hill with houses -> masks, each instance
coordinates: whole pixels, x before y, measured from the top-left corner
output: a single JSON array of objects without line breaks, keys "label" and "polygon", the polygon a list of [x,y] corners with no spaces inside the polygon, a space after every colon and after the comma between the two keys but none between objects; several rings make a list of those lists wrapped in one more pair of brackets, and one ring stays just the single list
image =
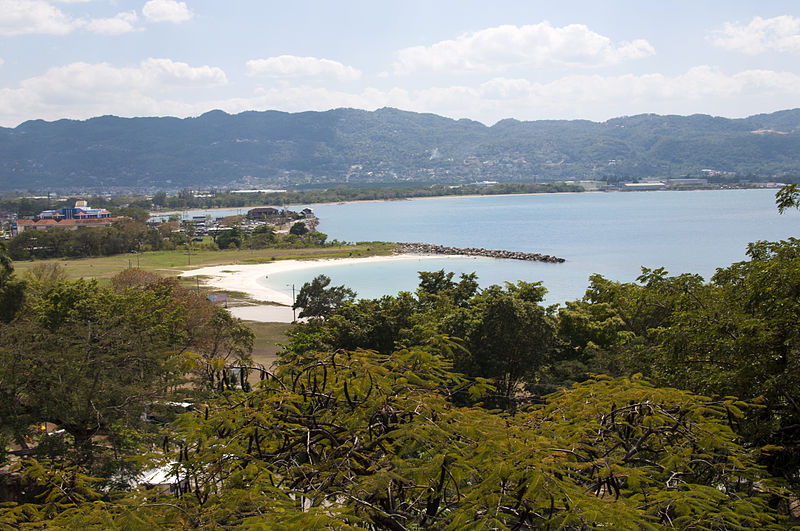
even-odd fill
[{"label": "hill with houses", "polygon": [[649,177],[675,177],[709,175],[722,179],[790,180],[800,172],[800,108],[734,120],[706,115],[679,116],[641,115],[596,122],[578,120],[517,121],[510,118],[489,126],[473,121],[385,108],[373,112],[351,109],[295,113],[272,111],[231,114],[215,110],[194,118],[124,118],[105,116],[86,120],[28,121],[14,128],[0,128],[0,191],[124,191],[179,190],[184,188],[311,187],[342,183],[358,185],[452,183],[492,180],[502,182],[541,182],[570,179],[628,180]]}]

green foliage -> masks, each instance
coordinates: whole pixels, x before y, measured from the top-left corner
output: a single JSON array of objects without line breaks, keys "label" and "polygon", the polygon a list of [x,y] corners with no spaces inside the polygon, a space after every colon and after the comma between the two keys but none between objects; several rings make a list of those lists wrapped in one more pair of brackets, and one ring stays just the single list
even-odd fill
[{"label": "green foliage", "polygon": [[301,236],[305,235],[308,231],[307,225],[303,222],[296,222],[291,227],[289,232],[294,235]]},{"label": "green foliage", "polygon": [[296,298],[293,308],[302,308],[299,317],[326,317],[335,311],[345,303],[354,299],[356,295],[354,291],[343,286],[337,286],[329,287],[331,279],[325,275],[319,275],[310,282],[305,283],[301,288]]},{"label": "green foliage", "polygon": [[162,248],[164,239],[157,229],[148,227],[144,222],[122,219],[107,227],[80,228],[76,230],[27,230],[11,239],[8,244],[8,254],[15,260],[44,259],[59,257],[68,257],[72,258],[110,255],[147,250],[157,250]]},{"label": "green foliage", "polygon": [[108,432],[112,424],[119,420],[135,425],[147,403],[162,395],[179,374],[182,308],[174,304],[163,289],[131,290],[121,293],[99,287],[93,282],[78,281],[59,284],[36,300],[21,317],[6,327],[0,345],[3,403],[0,420],[3,426],[13,426],[16,437],[24,437],[26,424],[49,421],[64,429],[74,438],[76,449],[85,455],[79,461],[91,462],[94,449],[92,439],[98,433]]},{"label": "green foliage", "polygon": [[[584,298],[557,309],[542,306],[545,290],[541,284],[521,282],[479,290],[475,276],[438,272],[421,273],[417,292],[354,302],[354,293],[322,276],[303,286],[297,304],[326,317],[295,325],[289,346],[272,369],[251,362],[252,332],[225,311],[155,275],[131,268],[104,289],[93,282],[65,282],[59,269],[37,267],[25,278],[24,309],[0,329],[0,424],[3,442],[15,442],[34,458],[18,466],[24,494],[0,508],[0,529],[24,527],[81,528],[199,528],[476,529],[784,529],[787,503],[800,484],[800,356],[800,240],[751,243],[747,260],[718,270],[709,283],[695,275],[670,276],[662,269],[644,269],[636,283],[618,283],[594,275]],[[142,468],[168,467],[176,496],[161,490],[130,490]],[[175,419],[170,390],[190,395],[186,374],[193,374],[202,404]],[[47,420],[65,432],[47,435],[33,429]],[[2,281],[11,279],[10,263],[0,257]],[[156,439],[158,428],[143,417],[169,423]]]},{"label": "green foliage", "polygon": [[462,306],[466,304],[468,300],[476,294],[478,289],[477,277],[475,273],[466,274],[462,274],[459,282],[457,283],[452,280],[454,273],[450,272],[447,273],[443,270],[432,272],[419,272],[420,283],[417,291],[417,295],[421,304],[435,305],[437,300],[441,300],[442,297],[448,300],[457,306]]},{"label": "green foliage", "polygon": [[147,221],[150,217],[148,209],[150,205],[144,207],[132,205],[113,209],[110,213],[114,216],[126,216],[138,222],[143,223]]},{"label": "green foliage", "polygon": [[169,397],[190,370],[195,369],[203,387],[215,373],[224,373],[230,366],[249,366],[253,340],[253,333],[239,321],[199,296],[180,288],[174,280],[165,280],[153,274],[131,269],[116,277],[110,287],[101,287],[94,281],[64,282],[57,271],[41,268],[31,273],[25,308],[15,320],[2,326],[0,337],[0,429],[26,449],[34,426],[49,422],[64,430],[68,437],[63,440],[50,436],[39,442],[37,451],[51,457],[58,455],[95,471],[104,470],[104,478],[122,474],[130,465],[119,457],[135,455],[154,433],[143,421],[153,405]]},{"label": "green foliage", "polygon": [[11,258],[8,253],[5,242],[0,241],[0,323],[11,321],[20,309],[23,304],[25,284],[14,277],[14,270]]},{"label": "green foliage", "polygon": [[269,247],[277,242],[276,234],[274,227],[264,224],[255,228],[252,232],[248,240],[248,246],[253,249],[263,249]]},{"label": "green foliage", "polygon": [[[641,379],[600,379],[548,397],[546,402],[513,416],[500,416],[481,409],[455,407],[448,400],[455,388],[470,384],[450,371],[446,361],[422,348],[399,350],[389,357],[367,351],[285,356],[279,368],[251,393],[231,394],[208,404],[208,410],[183,416],[174,425],[167,449],[174,457],[173,474],[185,488],[177,499],[153,492],[145,496],[132,494],[109,505],[105,526],[121,525],[134,507],[141,522],[179,521],[193,528],[322,526],[339,529],[615,528],[658,529],[676,528],[735,529],[749,528],[780,529],[781,517],[769,504],[780,492],[728,427],[728,418],[743,413],[732,401],[716,401],[677,390],[656,388]],[[97,502],[90,502],[55,517],[53,524],[98,522]],[[22,512],[17,508],[0,513],[5,518]]]},{"label": "green foliage", "polygon": [[[200,377],[201,385],[211,389],[228,383],[229,369],[236,368],[241,370],[245,379],[253,362],[251,356],[254,340],[254,333],[248,326],[241,321],[232,317],[229,312],[221,308],[214,308],[204,324],[195,331],[193,342],[194,346],[193,351],[198,355],[197,360],[198,365],[197,372]],[[235,383],[240,386],[240,381]]]},{"label": "green foliage", "polygon": [[215,237],[215,241],[220,249],[226,249],[232,247],[241,248],[243,240],[243,236],[238,226],[234,226],[229,230],[224,231]]},{"label": "green foliage", "polygon": [[508,283],[505,289],[498,286],[491,286],[469,300],[469,305],[458,309],[443,319],[438,329],[445,334],[463,339],[464,348],[454,351],[455,370],[474,376],[494,378],[500,392],[499,405],[505,408],[513,408],[514,398],[524,377],[531,377],[542,366],[549,362],[555,352],[557,341],[555,333],[555,322],[550,313],[539,304],[543,299],[545,289],[538,283],[519,282],[515,285]]},{"label": "green foliage", "polygon": [[783,214],[787,209],[800,207],[800,190],[796,184],[789,184],[781,188],[776,194],[776,205],[780,214]]},{"label": "green foliage", "polygon": [[559,314],[560,332],[575,359],[613,374],[643,373],[660,385],[674,386],[711,396],[735,396],[758,403],[761,407],[748,409],[744,417],[734,421],[749,445],[767,448],[760,458],[773,474],[782,476],[796,487],[800,484],[800,396],[800,304],[800,240],[790,239],[784,242],[756,242],[748,247],[749,259],[718,270],[709,284],[693,274],[670,277],[662,270],[644,270],[639,284],[621,284],[594,277],[584,300],[569,304]]}]

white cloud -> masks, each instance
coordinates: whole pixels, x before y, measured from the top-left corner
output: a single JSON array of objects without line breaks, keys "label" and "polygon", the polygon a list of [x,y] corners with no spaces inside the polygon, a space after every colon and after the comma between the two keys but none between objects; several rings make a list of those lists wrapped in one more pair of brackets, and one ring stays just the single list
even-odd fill
[{"label": "white cloud", "polygon": [[206,65],[199,67],[194,67],[182,62],[176,62],[169,59],[161,59],[149,58],[141,63],[140,68],[135,70],[141,73],[146,80],[159,84],[176,85],[186,85],[219,86],[227,83],[227,77],[222,69]]},{"label": "white cloud", "polygon": [[20,121],[33,117],[52,119],[64,117],[81,118],[106,114],[134,115],[179,114],[189,106],[171,98],[186,96],[193,89],[197,90],[227,84],[226,74],[219,68],[205,65],[197,67],[163,58],[150,58],[133,67],[117,67],[107,63],[89,63],[79,62],[49,69],[43,75],[23,80],[17,88],[0,89],[0,116],[16,118]]},{"label": "white cloud", "polygon": [[94,19],[88,22],[86,26],[88,30],[96,33],[108,35],[116,35],[131,32],[136,30],[136,24],[138,17],[135,11],[118,13],[114,18]]},{"label": "white cloud", "polygon": [[148,0],[142,8],[142,13],[149,21],[156,22],[171,22],[178,23],[187,21],[191,19],[193,15],[185,3],[174,0]]},{"label": "white cloud", "polygon": [[58,8],[43,0],[0,0],[0,36],[11,36],[27,34],[48,34],[63,35],[72,31],[83,24],[81,20],[72,18],[64,13]]},{"label": "white cloud", "polygon": [[713,41],[716,46],[753,55],[770,50],[781,52],[800,53],[800,18],[785,15],[766,19],[756,17],[746,26],[739,23],[726,23],[722,30],[715,32]]},{"label": "white cloud", "polygon": [[354,81],[360,79],[361,74],[359,70],[336,61],[322,58],[310,57],[301,57],[289,55],[282,55],[263,59],[248,60],[246,64],[248,76],[255,76],[277,78],[334,78],[341,81]]},{"label": "white cloud", "polygon": [[800,97],[800,74],[767,70],[747,70],[730,74],[709,66],[698,66],[676,76],[658,74],[605,76],[601,75],[571,75],[546,83],[534,82],[527,79],[498,76],[477,85],[457,85],[411,90],[398,87],[386,89],[368,88],[350,91],[304,85],[278,84],[251,94],[212,99],[206,89],[227,83],[224,71],[210,66],[196,67],[166,59],[149,59],[136,66],[120,68],[104,63],[95,64],[77,63],[51,69],[40,76],[26,80],[13,89],[0,89],[0,124],[13,126],[27,119],[85,118],[106,114],[125,116],[191,116],[216,108],[232,113],[248,110],[276,109],[293,112],[347,107],[373,109],[388,106],[419,112],[431,112],[455,118],[471,118],[489,124],[508,117],[524,120],[547,119],[576,119],[606,120],[611,117],[641,113],[678,114],[704,113],[735,117],[793,107]]},{"label": "white cloud", "polygon": [[[0,36],[12,36],[28,34],[41,34],[64,35],[80,28],[84,28],[91,32],[108,35],[115,35],[134,31],[138,17],[135,11],[122,12],[111,18],[88,19],[71,17],[49,2],[44,0],[0,0]],[[58,0],[63,3],[77,3],[91,0]]]},{"label": "white cloud", "polygon": [[220,108],[230,112],[239,112],[250,109],[279,109],[288,111],[323,110],[339,107],[371,109],[389,106],[420,112],[430,112],[456,118],[471,118],[490,124],[507,117],[525,120],[548,119],[581,119],[604,120],[618,116],[642,113],[679,114],[708,113],[734,117],[791,107],[800,95],[800,76],[792,73],[761,70],[748,70],[730,75],[708,66],[698,66],[676,76],[657,74],[608,76],[596,75],[572,75],[547,83],[532,82],[526,79],[497,77],[476,86],[459,85],[412,90],[397,88],[386,90],[368,88],[356,93],[308,86],[276,87],[261,91],[252,98],[240,98],[214,102],[209,108]]},{"label": "white cloud", "polygon": [[607,37],[592,31],[585,25],[573,24],[562,27],[553,27],[548,21],[537,24],[520,26],[504,25],[462,35],[452,40],[441,41],[430,46],[415,46],[398,51],[394,69],[396,74],[406,74],[423,70],[442,71],[458,71],[499,72],[515,67],[561,66],[566,67],[597,67],[615,64],[628,59],[634,59],[652,55],[656,52],[646,40],[638,39],[634,41],[615,44]]}]

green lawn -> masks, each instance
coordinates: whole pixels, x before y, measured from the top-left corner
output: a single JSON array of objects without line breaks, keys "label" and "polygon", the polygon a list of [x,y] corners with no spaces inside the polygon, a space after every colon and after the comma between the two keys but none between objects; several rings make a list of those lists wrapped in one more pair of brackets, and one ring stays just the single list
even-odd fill
[{"label": "green lawn", "polygon": [[276,260],[315,258],[333,258],[384,255],[391,254],[396,245],[389,243],[371,242],[367,244],[347,246],[248,250],[229,249],[220,251],[216,250],[192,250],[190,254],[185,250],[144,252],[138,255],[132,254],[80,259],[57,259],[14,262],[14,268],[19,276],[24,276],[25,272],[38,264],[49,263],[57,263],[63,266],[69,279],[88,278],[98,279],[101,283],[108,282],[113,276],[129,267],[136,267],[166,276],[175,276],[185,270],[199,267],[230,264],[264,263]]},{"label": "green lawn", "polygon": [[285,344],[289,341],[286,332],[293,326],[288,323],[267,323],[251,321],[246,321],[246,324],[252,329],[255,334],[255,342],[252,354],[254,361],[268,367],[277,359],[277,353],[283,349],[278,344]]}]

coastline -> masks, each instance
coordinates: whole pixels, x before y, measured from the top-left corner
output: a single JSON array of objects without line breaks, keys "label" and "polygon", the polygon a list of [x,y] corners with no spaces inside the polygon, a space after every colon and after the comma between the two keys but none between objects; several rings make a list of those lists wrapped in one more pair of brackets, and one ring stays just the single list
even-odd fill
[{"label": "coastline", "polygon": [[226,211],[237,209],[245,211],[255,208],[267,207],[284,208],[307,206],[313,208],[314,205],[334,205],[364,203],[394,202],[433,199],[452,198],[499,197],[516,196],[528,196],[551,195],[576,194],[610,193],[606,191],[593,190],[591,191],[537,192],[490,194],[440,195],[430,196],[410,197],[387,199],[373,199],[308,203],[274,204],[256,205],[243,207],[190,208],[179,210],[149,212],[150,217],[168,216],[174,214],[180,214],[191,211],[201,211],[205,212]]},{"label": "coastline", "polygon": [[[291,322],[293,300],[290,292],[283,286],[271,286],[263,280],[273,274],[321,268],[331,265],[340,265],[372,263],[391,261],[416,260],[423,258],[443,258],[439,255],[396,254],[397,255],[367,257],[276,261],[264,264],[241,264],[203,267],[182,272],[179,276],[185,278],[202,276],[201,282],[206,287],[219,290],[245,293],[255,301],[269,303],[264,312],[270,320],[265,322]],[[243,306],[231,309],[243,308],[244,309],[232,312],[236,317],[247,315],[247,320],[262,320],[253,318],[254,310],[244,310],[253,306]],[[288,314],[288,321],[284,320]]]},{"label": "coastline", "polygon": [[[228,211],[237,209],[245,212],[253,208],[268,207],[278,208],[303,207],[312,207],[316,205],[338,205],[364,203],[392,202],[454,198],[506,197],[513,196],[544,196],[555,195],[588,194],[640,193],[649,192],[699,192],[723,190],[725,188],[698,188],[692,189],[639,190],[595,190],[573,191],[543,192],[534,192],[491,194],[469,194],[459,195],[455,194],[384,199],[374,199],[302,203],[253,205],[244,207],[187,208],[180,210],[158,211],[149,211],[150,217],[158,217],[189,212],[207,212]],[[756,190],[762,188],[731,188],[728,190]]]}]

